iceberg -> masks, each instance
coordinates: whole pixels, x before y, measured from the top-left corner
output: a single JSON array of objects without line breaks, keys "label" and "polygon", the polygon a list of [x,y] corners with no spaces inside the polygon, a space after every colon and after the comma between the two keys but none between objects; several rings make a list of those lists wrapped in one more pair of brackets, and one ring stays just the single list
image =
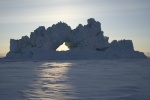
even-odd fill
[{"label": "iceberg", "polygon": [[[115,58],[147,58],[144,54],[143,52],[135,51],[133,45],[132,40],[118,40],[120,41],[115,40],[110,43],[108,42],[109,38],[110,37],[104,36],[104,32],[101,29],[101,23],[97,21],[96,22],[94,18],[91,18],[87,20],[87,25],[84,25],[80,24],[74,29],[73,29],[65,23],[64,22],[60,22],[49,27],[47,29],[43,26],[41,26],[32,32],[31,31],[30,37],[26,36],[24,36],[20,39],[18,40],[10,39],[10,51],[7,53],[6,58],[11,59],[53,59],[51,60],[58,59],[94,59]],[[56,51],[56,50],[59,46],[63,44],[64,42],[65,44],[69,49],[68,51]]]}]

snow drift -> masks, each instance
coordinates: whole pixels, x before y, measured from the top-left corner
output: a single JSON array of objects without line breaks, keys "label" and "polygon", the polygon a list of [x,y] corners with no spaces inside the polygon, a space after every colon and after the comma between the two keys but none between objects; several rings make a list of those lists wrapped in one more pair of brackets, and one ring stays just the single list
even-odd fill
[{"label": "snow drift", "polygon": [[[134,48],[133,44],[131,40],[121,40],[119,41],[115,40],[110,43],[108,42],[109,38],[110,37],[104,36],[104,32],[101,29],[101,23],[97,21],[96,21],[92,18],[91,18],[87,20],[87,25],[82,26],[84,25],[79,24],[76,29],[73,29],[65,23],[60,22],[56,24],[52,25],[52,27],[47,28],[46,30],[44,26],[41,26],[32,32],[31,33],[30,37],[26,36],[24,36],[20,39],[18,40],[10,39],[10,51],[7,53],[6,58],[15,59],[91,59],[112,58],[146,58],[146,57],[143,52],[135,51]],[[66,46],[70,49],[69,51],[61,52],[56,51],[57,48],[64,43],[64,41]]]}]

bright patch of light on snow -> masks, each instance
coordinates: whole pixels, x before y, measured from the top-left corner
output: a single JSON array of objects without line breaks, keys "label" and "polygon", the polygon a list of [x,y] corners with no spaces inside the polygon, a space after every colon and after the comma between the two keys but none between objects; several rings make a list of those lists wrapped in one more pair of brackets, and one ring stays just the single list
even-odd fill
[{"label": "bright patch of light on snow", "polygon": [[[65,94],[66,89],[68,93],[68,90],[71,94],[73,87],[73,86],[69,84],[63,83],[67,80],[68,76],[66,74],[68,73],[69,67],[67,67],[73,65],[70,63],[60,63],[53,62],[49,63],[45,63],[38,67],[37,71],[36,72],[36,81],[32,82],[32,84],[30,84],[31,89],[24,90],[26,91],[26,97],[33,98],[37,98],[37,97],[41,99],[42,100],[52,99],[55,98],[57,100],[61,100],[72,99],[75,97],[71,97],[66,95]],[[62,92],[63,91],[65,92]]]},{"label": "bright patch of light on snow", "polygon": [[64,42],[63,44],[59,46],[56,50],[57,51],[66,51],[70,49],[65,45],[65,44]]},{"label": "bright patch of light on snow", "polygon": [[72,63],[47,63],[45,64],[50,64],[50,66],[54,66],[61,67],[65,67],[72,66]]}]

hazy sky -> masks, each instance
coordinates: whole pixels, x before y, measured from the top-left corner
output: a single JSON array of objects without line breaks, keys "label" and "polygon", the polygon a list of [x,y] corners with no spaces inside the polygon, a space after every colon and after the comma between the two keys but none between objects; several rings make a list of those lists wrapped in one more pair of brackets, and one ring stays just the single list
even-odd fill
[{"label": "hazy sky", "polygon": [[29,36],[31,32],[35,30],[38,26],[45,26],[46,28],[60,21],[64,21],[65,22],[72,27],[72,29],[76,27],[79,23],[84,24],[86,24],[88,18],[95,18],[95,20],[100,21],[102,25],[102,30],[104,31],[104,35],[110,37],[110,42],[114,39],[132,39],[133,41],[135,50],[137,50],[145,52],[150,52],[150,0],[0,0],[0,54],[7,54],[5,53],[9,51],[9,42],[10,38],[16,39],[20,39],[21,37],[22,36],[27,35]]}]

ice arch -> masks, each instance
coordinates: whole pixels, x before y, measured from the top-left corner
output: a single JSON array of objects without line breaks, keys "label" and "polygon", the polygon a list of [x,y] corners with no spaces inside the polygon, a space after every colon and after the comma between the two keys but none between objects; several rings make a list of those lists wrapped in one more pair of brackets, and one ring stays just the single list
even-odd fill
[{"label": "ice arch", "polygon": [[[65,23],[61,22],[57,23],[46,29],[45,28],[44,26],[41,26],[32,32],[31,33],[30,37],[24,35],[21,39],[17,40],[11,39],[10,42],[10,51],[7,53],[6,58],[21,58],[26,59],[24,58],[47,59],[64,59],[68,56],[68,59],[77,59],[100,58],[112,58],[116,57],[129,58],[144,58],[146,57],[143,53],[135,51],[131,40],[129,40],[113,41],[112,43],[108,43],[109,37],[104,36],[104,32],[101,29],[101,23],[92,18],[91,18],[87,20],[87,25],[78,24],[77,28],[73,29]],[[56,50],[59,46],[63,44],[65,42],[66,47],[67,45],[70,50],[67,52],[57,52]]]}]

